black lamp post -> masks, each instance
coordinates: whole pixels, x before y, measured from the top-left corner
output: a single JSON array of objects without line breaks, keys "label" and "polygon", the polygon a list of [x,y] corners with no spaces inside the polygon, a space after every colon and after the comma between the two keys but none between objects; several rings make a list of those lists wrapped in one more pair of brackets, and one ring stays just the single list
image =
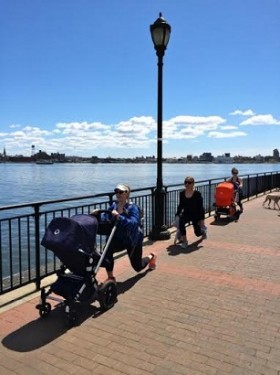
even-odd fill
[{"label": "black lamp post", "polygon": [[153,228],[149,235],[152,240],[162,240],[170,238],[170,234],[164,222],[165,216],[165,203],[166,193],[163,186],[162,169],[162,79],[163,57],[170,38],[171,28],[169,24],[165,20],[160,12],[158,19],[150,26],[151,35],[158,58],[158,92],[157,115],[157,184],[154,193]]}]

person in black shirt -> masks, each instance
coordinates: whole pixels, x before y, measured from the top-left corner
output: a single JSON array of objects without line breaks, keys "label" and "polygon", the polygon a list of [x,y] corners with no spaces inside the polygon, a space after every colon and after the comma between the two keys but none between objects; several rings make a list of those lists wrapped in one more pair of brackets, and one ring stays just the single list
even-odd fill
[{"label": "person in black shirt", "polygon": [[182,238],[182,243],[179,245],[185,249],[188,245],[186,233],[186,229],[185,224],[191,222],[193,226],[194,232],[197,237],[202,236],[202,240],[207,238],[207,229],[204,222],[205,217],[205,213],[203,205],[203,199],[200,192],[194,188],[194,178],[190,176],[186,177],[184,183],[186,189],[180,192],[179,203],[176,214],[175,216],[179,216],[179,230],[181,234]]}]

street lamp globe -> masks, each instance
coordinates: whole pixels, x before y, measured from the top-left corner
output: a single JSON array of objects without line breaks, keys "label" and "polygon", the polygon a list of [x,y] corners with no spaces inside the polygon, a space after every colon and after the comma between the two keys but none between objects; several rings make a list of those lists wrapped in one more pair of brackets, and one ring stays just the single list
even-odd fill
[{"label": "street lamp globe", "polygon": [[150,24],[150,29],[151,35],[155,50],[157,51],[157,54],[161,54],[163,56],[169,41],[171,31],[171,27],[162,16],[162,13],[159,13],[159,17],[151,26]]}]

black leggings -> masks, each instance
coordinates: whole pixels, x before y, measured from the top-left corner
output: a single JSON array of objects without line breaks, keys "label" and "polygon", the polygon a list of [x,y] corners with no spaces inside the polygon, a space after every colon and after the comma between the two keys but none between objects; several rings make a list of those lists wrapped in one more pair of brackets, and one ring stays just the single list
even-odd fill
[{"label": "black leggings", "polygon": [[186,223],[190,223],[191,222],[193,226],[194,232],[197,237],[201,236],[202,234],[201,228],[199,222],[201,220],[192,220],[183,216],[181,216],[179,220],[179,228],[181,235],[187,236],[186,235],[186,226],[185,228]]},{"label": "black leggings", "polygon": [[138,272],[145,268],[148,264],[150,260],[149,257],[146,257],[142,258],[142,244],[138,245],[137,245],[133,248],[126,248],[121,241],[116,240],[118,239],[113,239],[109,246],[109,247],[105,256],[106,260],[105,267],[107,271],[112,272],[114,268],[114,253],[119,252],[126,249],[132,268],[137,272]]},{"label": "black leggings", "polygon": [[243,193],[241,188],[238,188],[236,191],[238,195],[237,198],[238,198],[236,203],[238,203],[236,204],[240,207],[241,211],[243,209],[243,205],[241,201],[243,197]]}]

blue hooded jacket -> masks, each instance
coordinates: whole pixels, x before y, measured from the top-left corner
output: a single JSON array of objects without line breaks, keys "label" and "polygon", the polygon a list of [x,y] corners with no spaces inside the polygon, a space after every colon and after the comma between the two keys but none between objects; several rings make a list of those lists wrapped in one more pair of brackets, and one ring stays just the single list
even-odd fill
[{"label": "blue hooded jacket", "polygon": [[[124,248],[133,248],[138,245],[141,245],[143,241],[143,232],[140,223],[141,220],[139,207],[133,203],[126,203],[124,207],[123,213],[120,214],[118,218],[118,222],[116,231],[114,237],[119,240],[124,244]],[[117,204],[115,201],[108,209],[111,211],[117,210]]]}]

